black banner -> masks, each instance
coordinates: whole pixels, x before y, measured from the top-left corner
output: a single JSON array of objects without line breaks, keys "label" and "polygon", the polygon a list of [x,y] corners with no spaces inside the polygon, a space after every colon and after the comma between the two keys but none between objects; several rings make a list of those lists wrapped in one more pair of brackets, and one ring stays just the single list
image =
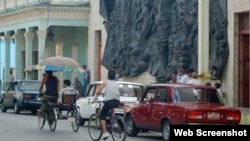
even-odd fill
[{"label": "black banner", "polygon": [[227,138],[242,139],[250,139],[250,125],[171,125],[170,128],[170,140],[173,141],[180,139],[191,139],[191,137],[193,141],[195,140],[206,139],[219,139],[227,137]]}]

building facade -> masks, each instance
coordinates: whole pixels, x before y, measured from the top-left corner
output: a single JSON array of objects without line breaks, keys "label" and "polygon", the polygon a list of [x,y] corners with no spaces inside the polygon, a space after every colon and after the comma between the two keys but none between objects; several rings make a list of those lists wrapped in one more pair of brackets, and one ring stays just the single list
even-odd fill
[{"label": "building facade", "polygon": [[[89,1],[85,0],[17,0],[0,0],[0,24],[1,46],[5,51],[5,58],[2,60],[4,68],[1,75],[4,83],[8,83],[12,71],[16,79],[40,79],[41,77],[40,72],[33,70],[33,66],[39,63],[45,58],[53,56],[64,56],[73,58],[81,64],[87,64],[87,58],[88,33],[89,17]],[[71,77],[77,74],[61,73],[57,73],[58,77],[62,79]],[[10,58],[15,58],[15,68],[10,68]],[[10,52],[10,44],[14,44],[15,52]]]}]

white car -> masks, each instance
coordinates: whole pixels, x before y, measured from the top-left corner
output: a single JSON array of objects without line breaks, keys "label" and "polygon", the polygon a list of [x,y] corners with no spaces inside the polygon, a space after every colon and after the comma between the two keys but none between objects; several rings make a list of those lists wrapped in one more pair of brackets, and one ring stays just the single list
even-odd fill
[{"label": "white car", "polygon": [[[123,111],[124,106],[128,107],[132,106],[136,104],[143,93],[143,85],[139,83],[129,82],[117,81],[118,85],[119,83],[120,99],[120,105],[115,109],[115,113],[118,114],[123,115],[124,113],[124,109]],[[94,113],[95,113],[97,106],[95,106],[91,103],[94,97],[96,89],[101,85],[102,81],[98,81],[93,83],[91,83],[87,93],[87,97],[83,98],[85,97],[79,98],[76,102],[77,106],[79,107],[80,111],[81,118],[80,125],[84,125],[85,121],[88,121],[89,117]],[[103,100],[105,97],[102,93],[98,98],[98,100]]]}]

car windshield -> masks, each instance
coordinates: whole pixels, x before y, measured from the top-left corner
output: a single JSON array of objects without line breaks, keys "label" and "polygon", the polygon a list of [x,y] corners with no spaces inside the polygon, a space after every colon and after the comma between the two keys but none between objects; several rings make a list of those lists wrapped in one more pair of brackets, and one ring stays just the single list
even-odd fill
[{"label": "car windshield", "polygon": [[23,81],[24,82],[20,82],[20,90],[39,90],[40,84],[42,83],[38,82],[35,82]]},{"label": "car windshield", "polygon": [[194,88],[186,87],[188,88],[175,88],[174,91],[174,100],[176,103],[183,102],[195,102],[210,103],[223,104],[223,102],[222,98],[219,93],[218,93],[216,89],[198,88],[200,89]]}]

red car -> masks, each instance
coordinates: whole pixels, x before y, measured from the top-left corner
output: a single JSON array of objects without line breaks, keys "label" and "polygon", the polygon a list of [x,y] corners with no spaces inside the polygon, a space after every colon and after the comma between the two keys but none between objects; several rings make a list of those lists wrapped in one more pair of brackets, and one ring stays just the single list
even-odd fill
[{"label": "red car", "polygon": [[130,136],[137,136],[140,130],[150,130],[155,131],[162,132],[163,140],[165,141],[169,141],[170,133],[170,125],[201,124],[239,124],[241,117],[241,111],[236,108],[225,106],[222,98],[214,87],[206,86],[189,85],[177,84],[153,84],[148,86],[139,103],[134,107],[129,110],[128,109],[124,110],[127,111],[125,119],[127,127],[127,134]]}]

